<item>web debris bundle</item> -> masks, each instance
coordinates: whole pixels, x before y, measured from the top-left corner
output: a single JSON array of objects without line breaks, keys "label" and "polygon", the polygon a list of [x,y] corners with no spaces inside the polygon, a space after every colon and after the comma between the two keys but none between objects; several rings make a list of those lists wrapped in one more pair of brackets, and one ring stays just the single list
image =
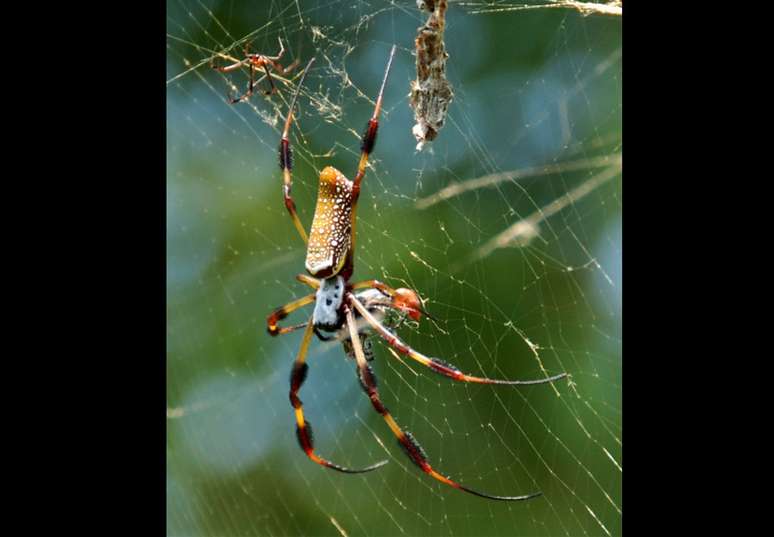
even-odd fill
[{"label": "web debris bundle", "polygon": [[448,57],[443,39],[445,24],[445,15],[447,7],[447,0],[417,0],[417,6],[421,10],[430,12],[430,16],[424,26],[420,27],[415,42],[417,79],[411,82],[410,103],[415,115],[415,124],[411,130],[418,142],[416,148],[420,152],[426,142],[434,140],[444,123],[448,107],[453,98],[452,88],[445,75],[445,68]]}]

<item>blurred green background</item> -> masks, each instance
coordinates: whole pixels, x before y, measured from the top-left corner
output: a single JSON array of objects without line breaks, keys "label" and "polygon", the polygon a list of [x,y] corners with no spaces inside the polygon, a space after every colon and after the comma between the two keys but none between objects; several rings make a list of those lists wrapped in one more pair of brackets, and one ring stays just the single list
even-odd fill
[{"label": "blurred green background", "polygon": [[[448,76],[456,93],[445,128],[427,150],[416,154],[407,95],[414,74],[413,39],[425,18],[413,1],[210,2],[206,0],[167,2],[167,526],[169,535],[621,535],[621,348],[621,178],[619,162],[621,150],[621,17],[584,16],[574,10],[532,9],[477,14],[478,4],[451,3],[447,23]],[[244,92],[248,73],[217,74],[208,65],[216,51],[239,57],[248,39],[254,52],[275,54],[279,36],[287,46],[283,64],[317,58],[299,100],[298,125],[291,135],[295,150],[294,194],[304,226],[311,224],[319,170],[330,163],[352,178],[357,165],[359,137],[370,114],[391,44],[398,44],[372,167],[367,173],[359,210],[355,280],[374,278],[417,289],[438,321],[402,327],[400,336],[427,355],[440,357],[475,375],[527,379],[567,371],[572,380],[524,388],[460,385],[395,357],[379,342],[374,365],[383,399],[398,421],[420,441],[437,470],[475,489],[503,495],[543,491],[542,498],[520,503],[491,502],[442,486],[411,465],[359,387],[353,366],[338,345],[312,342],[309,377],[300,394],[321,455],[345,465],[360,466],[386,458],[391,462],[376,472],[354,476],[335,473],[311,463],[297,446],[287,382],[301,333],[271,339],[264,327],[269,310],[309,291],[293,279],[303,269],[305,250],[283,207],[277,158],[280,124],[295,85],[278,81],[279,93],[231,106],[224,100],[231,87]],[[450,184],[492,174],[536,169],[542,172],[466,192],[422,209],[416,203]],[[527,244],[505,246],[480,257],[475,254],[502,232],[531,214],[540,219],[539,235]],[[301,323],[309,309],[287,320]],[[590,184],[611,168],[610,179]]]}]

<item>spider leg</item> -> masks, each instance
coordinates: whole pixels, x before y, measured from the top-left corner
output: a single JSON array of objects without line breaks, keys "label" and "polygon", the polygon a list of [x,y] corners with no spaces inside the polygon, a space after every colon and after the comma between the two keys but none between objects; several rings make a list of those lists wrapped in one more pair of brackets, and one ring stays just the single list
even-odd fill
[{"label": "spider leg", "polygon": [[396,294],[396,290],[388,286],[382,282],[373,278],[372,280],[366,280],[352,284],[352,289],[374,288],[391,297],[394,297]]},{"label": "spider leg", "polygon": [[552,382],[564,378],[568,374],[564,373],[542,379],[528,380],[512,380],[492,379],[468,375],[463,373],[454,366],[439,359],[425,356],[407,345],[380,323],[357,299],[353,294],[349,293],[347,298],[350,302],[379,335],[398,351],[423,365],[444,376],[457,381],[486,384],[519,385],[531,385]]},{"label": "spider leg", "polygon": [[305,361],[306,356],[313,333],[314,326],[311,317],[306,326],[301,345],[293,367],[290,379],[290,401],[294,409],[297,427],[297,438],[302,449],[312,461],[323,466],[345,473],[362,473],[374,470],[386,464],[387,460],[381,461],[373,465],[360,469],[351,469],[338,465],[319,456],[314,451],[312,430],[308,421],[304,418],[302,402],[297,394],[306,378],[308,371],[308,365]]},{"label": "spider leg", "polygon": [[296,207],[291,195],[292,179],[292,153],[288,136],[293,115],[293,109],[305,77],[314,59],[313,57],[304,69],[291,103],[287,116],[279,148],[279,154],[280,166],[283,172],[283,192],[285,205],[292,219],[295,226],[305,243],[308,243],[308,237],[306,232],[303,227],[297,214]]},{"label": "spider leg", "polygon": [[210,63],[210,66],[214,69],[222,73],[230,72],[239,68],[243,66],[249,62],[249,59],[238,61],[230,65],[226,66],[218,66],[215,62],[215,58],[213,58]]},{"label": "spider leg", "polygon": [[273,336],[281,335],[306,326],[306,323],[290,327],[278,327],[277,322],[287,317],[290,313],[315,301],[317,294],[310,294],[295,300],[281,307],[275,309],[267,318],[267,326],[269,334]]},{"label": "spider leg", "polygon": [[293,70],[300,64],[300,60],[297,58],[290,64],[286,67],[284,67],[279,63],[275,60],[278,58],[264,57],[268,63],[272,66],[275,71],[284,76],[289,73]]},{"label": "spider leg", "polygon": [[[351,187],[350,196],[351,196],[350,225],[350,229],[349,233],[350,239],[349,251],[354,253],[355,249],[356,225],[357,221],[356,217],[356,213],[362,181],[364,177],[369,157],[375,145],[379,123],[378,118],[381,110],[383,95],[389,73],[396,48],[394,44],[391,49],[383,80],[375,105],[374,111],[372,117],[368,122],[361,141],[361,156],[359,161],[357,173]],[[342,272],[351,275],[353,268],[353,258],[349,254]]]},{"label": "spider leg", "polygon": [[292,332],[300,329],[304,329],[305,328],[307,323],[305,321],[304,323],[300,323],[295,325],[293,325],[286,327],[281,327],[279,333],[280,335]]},{"label": "spider leg", "polygon": [[423,449],[410,433],[403,431],[394,419],[389,411],[381,401],[378,391],[376,378],[372,369],[368,364],[362,347],[360,337],[357,331],[355,319],[352,310],[347,305],[346,309],[348,326],[357,364],[359,379],[364,390],[370,399],[374,408],[384,419],[398,440],[401,446],[412,461],[424,472],[439,481],[455,488],[484,498],[507,501],[516,501],[525,500],[539,496],[540,492],[519,496],[495,496],[479,492],[466,487],[437,472],[430,464]]},{"label": "spider leg", "polygon": [[248,87],[247,91],[241,96],[236,98],[231,97],[230,92],[228,98],[230,104],[236,104],[244,100],[248,100],[252,96],[255,84],[254,77],[254,68],[253,63],[248,61],[250,72]]},{"label": "spider leg", "polygon": [[216,65],[214,57],[210,63],[211,67],[221,73],[227,73],[242,67],[245,65],[250,65],[251,79],[248,88],[248,92],[239,98],[233,98],[229,90],[227,99],[230,104],[235,104],[248,97],[252,94],[252,75],[253,69],[249,58],[239,61],[227,66],[220,66]]},{"label": "spider leg", "polygon": [[264,92],[264,95],[269,95],[273,94],[276,90],[276,88],[273,81],[273,78],[270,73],[268,67],[266,63],[263,63],[263,68],[266,74],[266,76],[270,86],[269,90]]},{"label": "spider leg", "polygon": [[[378,128],[378,118],[381,110],[383,94],[393,58],[395,53],[396,48],[393,44],[390,54],[383,80],[376,102],[372,117],[368,123],[361,142],[361,157],[359,162],[357,174],[353,182],[354,186],[352,192],[353,204],[356,204],[360,191],[361,183],[365,173],[370,153],[372,152],[375,145]],[[354,209],[353,211],[353,222],[354,220]]]},{"label": "spider leg", "polygon": [[283,43],[281,37],[278,36],[278,41],[280,46],[280,50],[276,56],[264,56],[268,59],[273,60],[280,60],[283,55],[285,51]]},{"label": "spider leg", "polygon": [[303,283],[315,289],[319,289],[320,285],[319,280],[308,275],[303,273],[297,275],[296,278],[299,282]]},{"label": "spider leg", "polygon": [[279,61],[285,53],[284,45],[281,38],[278,35],[278,41],[280,46],[280,50],[277,55],[273,56],[263,56],[266,62],[272,65],[273,69],[282,75],[288,73],[296,67],[300,63],[298,58],[291,63],[287,68],[283,68]]},{"label": "spider leg", "polygon": [[266,78],[271,89],[264,91],[264,95],[271,95],[275,93],[277,89],[272,76],[268,68],[269,64],[273,69],[274,71],[281,75],[286,75],[299,65],[299,60],[297,59],[286,68],[274,60],[279,59],[265,56],[261,56],[261,64],[266,74]]}]

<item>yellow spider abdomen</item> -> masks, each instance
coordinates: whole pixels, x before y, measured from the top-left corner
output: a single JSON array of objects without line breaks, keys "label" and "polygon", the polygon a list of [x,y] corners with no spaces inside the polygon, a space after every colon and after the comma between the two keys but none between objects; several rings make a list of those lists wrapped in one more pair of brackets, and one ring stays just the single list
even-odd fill
[{"label": "yellow spider abdomen", "polygon": [[337,274],[342,270],[351,246],[351,220],[353,183],[335,168],[328,166],[320,173],[318,197],[307,248],[306,269],[313,277],[328,278]]}]

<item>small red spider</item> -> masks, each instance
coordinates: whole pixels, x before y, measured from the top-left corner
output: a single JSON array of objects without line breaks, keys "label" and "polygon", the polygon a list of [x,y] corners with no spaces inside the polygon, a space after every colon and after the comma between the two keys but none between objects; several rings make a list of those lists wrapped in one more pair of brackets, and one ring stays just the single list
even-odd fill
[{"label": "small red spider", "polygon": [[[293,98],[284,127],[279,149],[279,158],[284,177],[283,189],[285,205],[302,239],[307,243],[306,274],[297,275],[297,279],[313,288],[315,292],[274,310],[267,318],[268,332],[274,336],[305,328],[303,337],[292,371],[290,381],[290,400],[295,412],[298,442],[308,457],[318,464],[344,473],[359,473],[371,471],[386,464],[386,460],[361,469],[350,469],[326,460],[315,453],[310,425],[306,420],[298,393],[307,376],[308,366],[305,359],[313,334],[323,340],[336,339],[343,341],[347,354],[354,355],[361,385],[377,412],[383,417],[410,459],[424,472],[443,483],[481,497],[497,500],[524,500],[538,496],[540,492],[519,496],[494,496],[470,489],[437,472],[430,464],[424,451],[411,434],[402,430],[380,399],[375,375],[368,362],[373,356],[369,347],[364,351],[362,340],[369,328],[373,330],[399,352],[442,375],[457,381],[487,384],[523,385],[547,383],[565,377],[565,373],[543,379],[524,381],[489,379],[468,375],[440,359],[427,357],[402,342],[382,321],[389,309],[418,320],[425,314],[416,291],[404,288],[394,289],[376,280],[349,283],[353,272],[356,214],[357,204],[369,157],[375,145],[383,94],[395,50],[393,45],[372,117],[367,125],[361,144],[361,155],[355,180],[351,181],[333,167],[325,167],[320,174],[317,203],[309,239],[299,219],[291,193],[292,154],[288,136],[291,124],[294,106],[305,77],[314,59],[307,64]],[[293,311],[315,302],[313,314],[306,323],[280,328],[277,323]],[[325,337],[321,331],[334,334]]]},{"label": "small red spider", "polygon": [[250,75],[247,92],[238,98],[234,98],[229,94],[228,100],[232,104],[248,99],[252,96],[255,85],[254,74],[255,70],[263,68],[270,86],[270,90],[264,91],[264,95],[269,95],[277,91],[268,67],[271,66],[279,75],[284,75],[290,72],[298,65],[299,61],[297,59],[286,68],[283,68],[279,62],[285,51],[282,40],[278,38],[280,47],[279,53],[275,56],[271,56],[249,53],[249,43],[245,45],[245,59],[223,67],[215,65],[213,60],[212,67],[218,71],[224,73],[230,72],[246,65],[250,67]]}]

